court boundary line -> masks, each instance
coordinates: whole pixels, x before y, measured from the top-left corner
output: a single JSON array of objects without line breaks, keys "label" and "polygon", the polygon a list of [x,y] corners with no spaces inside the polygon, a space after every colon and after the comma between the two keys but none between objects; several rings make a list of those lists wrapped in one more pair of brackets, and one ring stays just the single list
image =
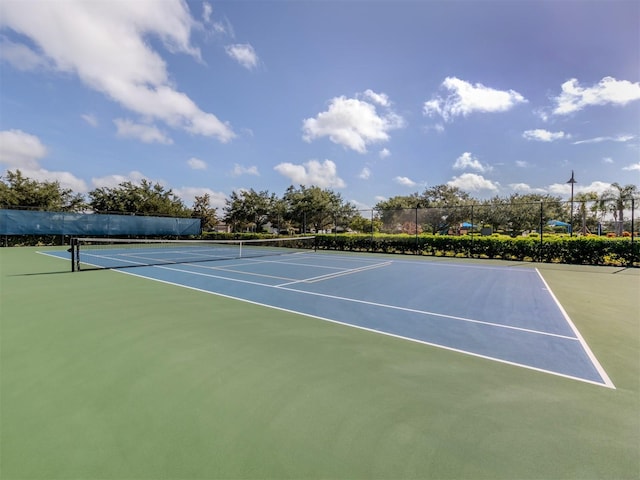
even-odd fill
[{"label": "court boundary line", "polygon": [[203,293],[221,297],[290,313],[324,321],[381,335],[425,345],[492,361],[551,375],[569,379],[601,387],[612,388],[616,388],[599,382],[561,373],[497,358],[426,341],[387,332],[344,322],[320,316],[297,311],[237,297],[169,281],[149,277],[124,270],[115,270],[115,272],[178,287],[185,288]]},{"label": "court boundary line", "polygon": [[[272,305],[262,303],[242,298],[151,277],[121,269],[110,269],[116,272],[175,286],[265,307],[326,321],[337,324],[426,345],[472,356],[549,374],[616,390],[615,386],[593,353],[575,325],[553,292],[537,267],[517,269],[521,271],[529,271],[534,270],[541,280],[565,319],[576,336],[576,338],[542,332],[530,331],[534,333],[563,337],[572,340],[579,341],[604,383],[573,376],[514,362],[430,342],[344,322],[332,319]],[[236,281],[274,288],[279,288],[299,293],[315,294],[317,292],[307,292],[300,290],[274,286],[214,275],[207,275],[215,278]],[[156,265],[155,267],[199,275],[204,275],[197,272],[181,270],[162,265]],[[65,261],[64,257],[47,252],[37,251],[35,252]],[[446,315],[412,310],[419,313],[452,318]],[[463,320],[480,323],[490,323],[459,317],[459,320]],[[494,324],[498,327],[520,329],[516,327]],[[479,268],[500,269],[504,267],[484,267]],[[444,263],[440,265],[458,266],[450,263]],[[416,263],[404,260],[398,263]],[[386,305],[387,308],[403,308]],[[355,299],[345,299],[343,300],[359,301]],[[430,265],[439,263],[433,261]],[[345,257],[349,255],[340,255]]]},{"label": "court boundary line", "polygon": [[559,301],[546,281],[539,270],[536,267],[535,270],[542,281],[545,287],[554,301],[567,322],[581,344],[587,355],[605,383],[608,388],[616,389],[614,384],[588,345],[586,341],[579,331],[562,305]]}]

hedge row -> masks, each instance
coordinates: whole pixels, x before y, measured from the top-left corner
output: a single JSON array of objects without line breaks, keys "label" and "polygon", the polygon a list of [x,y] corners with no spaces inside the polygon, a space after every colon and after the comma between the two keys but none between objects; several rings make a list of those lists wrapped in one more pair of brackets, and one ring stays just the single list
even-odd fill
[{"label": "hedge row", "polygon": [[[447,236],[441,235],[396,235],[329,234],[316,236],[318,249],[364,252],[411,254],[438,256],[447,256],[545,262],[552,263],[629,266],[640,266],[640,241],[631,242],[630,238],[576,237],[545,235],[541,243],[539,236],[510,238],[510,237]],[[8,236],[0,239],[0,246],[53,245],[67,244],[69,237],[48,235],[46,236]],[[204,235],[200,238],[216,240],[275,238],[272,234],[233,234],[213,233]]]},{"label": "hedge row", "polygon": [[417,236],[405,235],[346,235],[317,235],[317,247],[321,249],[362,252],[392,253],[482,258],[574,264],[640,266],[640,241],[631,242],[629,238],[574,237],[544,236],[542,243],[539,237],[488,237],[421,235]]}]

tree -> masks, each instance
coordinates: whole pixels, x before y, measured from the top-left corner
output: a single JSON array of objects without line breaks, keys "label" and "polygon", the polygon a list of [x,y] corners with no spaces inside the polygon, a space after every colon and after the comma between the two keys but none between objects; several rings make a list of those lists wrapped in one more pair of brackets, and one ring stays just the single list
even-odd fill
[{"label": "tree", "polygon": [[203,232],[209,231],[218,223],[217,220],[216,213],[217,209],[210,206],[210,195],[207,193],[201,196],[196,196],[192,209],[192,218],[200,218],[201,222],[201,228]]},{"label": "tree", "polygon": [[[590,228],[595,229],[597,225],[597,220],[598,204],[597,206],[598,194],[595,192],[580,192],[575,195],[575,201],[579,203],[577,216],[572,216],[570,223],[573,225],[581,225],[580,231],[584,236],[588,233]],[[587,206],[588,202],[592,202],[590,208]],[[573,231],[577,230],[574,226]]]},{"label": "tree", "polygon": [[379,232],[382,226],[382,222],[379,217],[370,218],[366,218],[358,212],[353,218],[349,224],[349,228],[354,231],[360,233],[372,233]]},{"label": "tree", "polygon": [[283,199],[277,198],[274,193],[272,196],[272,201],[269,216],[269,220],[272,225],[276,227],[279,233],[285,232],[290,235],[295,234],[295,228],[291,220],[287,214],[287,204]]},{"label": "tree", "polygon": [[563,203],[560,198],[549,195],[533,194],[522,195],[515,193],[506,198],[495,197],[483,203],[479,209],[478,216],[482,222],[492,225],[496,229],[505,229],[515,236],[526,230],[539,230],[541,219],[540,207],[542,203],[542,219],[543,223],[547,220],[561,218],[564,214]]},{"label": "tree", "polygon": [[474,201],[470,195],[456,187],[444,184],[428,188],[420,195],[416,193],[408,196],[398,196],[376,204],[375,208],[379,211],[386,231],[394,232],[413,233],[429,230],[434,234],[441,231],[447,231],[451,225],[456,225],[466,220],[470,219],[471,205]]},{"label": "tree", "polygon": [[348,225],[357,212],[355,206],[344,202],[340,195],[328,189],[322,189],[316,186],[306,187],[302,185],[298,188],[289,186],[283,197],[286,208],[286,214],[285,219],[289,221],[294,225],[299,225],[302,232],[320,232],[338,224]]},{"label": "tree", "polygon": [[422,197],[427,205],[434,205],[434,204],[446,206],[450,206],[466,204],[471,198],[469,194],[456,187],[445,184],[439,185],[428,188],[423,192]]},{"label": "tree", "polygon": [[266,191],[257,192],[253,189],[236,192],[232,192],[230,198],[225,201],[225,222],[232,226],[233,231],[245,231],[250,230],[260,232],[272,216],[272,207],[275,201],[275,196]]},{"label": "tree", "polygon": [[390,233],[398,233],[403,231],[403,226],[410,222],[415,224],[416,216],[416,209],[422,206],[423,199],[416,193],[408,196],[395,196],[383,201],[378,202],[374,208],[378,213],[382,224],[381,230]]},{"label": "tree", "polygon": [[632,199],[638,195],[638,189],[637,185],[630,184],[623,186],[616,182],[614,182],[608,190],[604,192],[599,201],[601,205],[605,208],[609,206],[610,210],[614,217],[616,235],[621,236],[624,229],[624,211],[631,207]]},{"label": "tree", "polygon": [[32,208],[50,211],[59,211],[80,212],[86,208],[86,204],[81,194],[74,194],[71,189],[65,189],[61,187],[58,181],[38,181],[25,177],[19,169],[15,171],[7,171],[6,180],[0,177],[0,205],[10,207]]},{"label": "tree", "polygon": [[139,185],[126,181],[113,188],[105,187],[98,188],[88,193],[91,200],[89,204],[96,213],[122,213],[184,217],[190,216],[191,212],[183,203],[181,199],[174,194],[171,189],[165,191],[164,187],[159,184],[153,184],[144,178]]},{"label": "tree", "polygon": [[471,219],[471,205],[474,201],[469,194],[455,187],[444,184],[432,187],[425,190],[422,195],[422,203],[427,209],[419,216],[419,223],[430,229],[434,233],[440,231],[447,230],[453,226],[457,226],[464,221]]}]

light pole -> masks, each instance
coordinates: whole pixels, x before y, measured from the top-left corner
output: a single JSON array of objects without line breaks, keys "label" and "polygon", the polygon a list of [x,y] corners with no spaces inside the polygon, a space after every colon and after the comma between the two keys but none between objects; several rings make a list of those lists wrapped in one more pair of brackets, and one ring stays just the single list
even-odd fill
[{"label": "light pole", "polygon": [[571,185],[571,198],[570,209],[571,207],[570,216],[570,236],[574,235],[573,234],[573,218],[574,196],[574,184],[578,182],[574,179],[574,172],[572,169],[571,177],[566,183],[572,184]]}]

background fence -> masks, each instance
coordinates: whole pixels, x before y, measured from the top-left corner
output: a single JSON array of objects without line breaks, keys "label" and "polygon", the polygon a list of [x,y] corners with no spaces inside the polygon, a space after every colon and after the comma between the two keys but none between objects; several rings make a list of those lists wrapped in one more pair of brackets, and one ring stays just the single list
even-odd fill
[{"label": "background fence", "polygon": [[[4,245],[13,244],[14,237],[18,236],[28,243],[38,242],[45,243],[64,243],[64,236],[180,236],[199,235],[201,231],[199,218],[184,218],[149,216],[105,214],[89,214],[27,210],[0,209],[0,235],[4,236]],[[61,238],[60,242],[54,240]]]},{"label": "background fence", "polygon": [[327,212],[315,217],[323,218],[318,233],[342,233],[346,232],[361,233],[459,235],[472,234],[484,236],[498,234],[514,237],[536,234],[565,234],[570,236],[591,235],[634,238],[639,235],[639,226],[636,220],[636,201],[633,198],[619,208],[596,201],[570,202],[561,201],[543,202],[515,203],[470,204],[447,206],[406,208],[383,210],[372,209],[359,211],[359,217],[355,222],[353,217]]}]

